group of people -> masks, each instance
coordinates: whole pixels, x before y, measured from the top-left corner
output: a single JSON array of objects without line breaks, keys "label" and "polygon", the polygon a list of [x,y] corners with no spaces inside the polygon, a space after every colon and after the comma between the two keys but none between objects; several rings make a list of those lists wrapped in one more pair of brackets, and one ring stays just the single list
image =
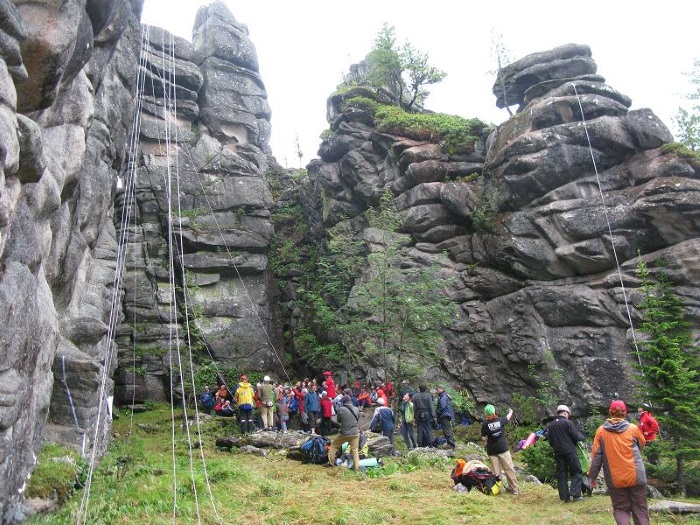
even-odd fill
[{"label": "group of people", "polygon": [[[646,405],[638,408],[639,426],[629,422],[626,404],[620,400],[613,400],[609,407],[608,418],[596,431],[590,455],[590,465],[587,472],[583,472],[577,451],[578,443],[584,441],[585,437],[571,419],[571,411],[567,405],[557,405],[556,415],[546,426],[543,435],[552,447],[556,464],[558,493],[561,501],[567,503],[583,500],[583,478],[593,488],[602,467],[607,488],[612,501],[613,515],[617,525],[629,525],[633,519],[636,525],[649,525],[649,519],[646,495],[646,474],[641,451],[656,440],[658,424]],[[503,428],[512,420],[513,412],[510,408],[504,417],[500,417],[493,405],[487,405],[484,410],[485,419],[482,424],[481,433],[493,472],[498,475],[505,474],[512,494],[518,495],[519,487]]]}]

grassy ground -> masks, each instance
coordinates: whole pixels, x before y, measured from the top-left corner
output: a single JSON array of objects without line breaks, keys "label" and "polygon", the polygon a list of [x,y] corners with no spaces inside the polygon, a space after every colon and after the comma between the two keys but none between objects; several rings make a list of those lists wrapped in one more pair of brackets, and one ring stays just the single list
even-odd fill
[{"label": "grassy ground", "polygon": [[[89,499],[87,523],[124,525],[163,524],[297,524],[301,525],[382,524],[501,524],[524,525],[534,524],[591,525],[612,523],[609,497],[595,496],[580,503],[563,505],[552,487],[521,482],[521,496],[487,496],[476,492],[455,494],[450,476],[452,461],[440,458],[386,459],[384,469],[362,475],[340,468],[327,469],[286,459],[283,453],[273,451],[268,457],[217,451],[213,439],[226,433],[217,421],[202,427],[202,439],[208,483],[205,478],[199,450],[193,450],[193,463],[191,468],[185,433],[180,428],[175,431],[175,445],[173,450],[169,410],[159,410],[134,415],[134,427],[129,416],[115,421],[114,430],[118,436],[104,460],[95,470]],[[33,524],[74,524],[82,494],[80,490],[59,513],[32,520]],[[658,515],[651,518],[656,525],[697,523],[697,519]]]}]

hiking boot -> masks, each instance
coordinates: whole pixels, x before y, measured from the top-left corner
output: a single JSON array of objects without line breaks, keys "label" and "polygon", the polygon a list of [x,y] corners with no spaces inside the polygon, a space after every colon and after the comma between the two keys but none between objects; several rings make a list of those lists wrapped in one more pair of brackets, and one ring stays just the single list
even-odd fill
[{"label": "hiking boot", "polygon": [[576,497],[574,497],[572,498],[572,502],[579,502],[584,500],[584,498],[580,496]]}]

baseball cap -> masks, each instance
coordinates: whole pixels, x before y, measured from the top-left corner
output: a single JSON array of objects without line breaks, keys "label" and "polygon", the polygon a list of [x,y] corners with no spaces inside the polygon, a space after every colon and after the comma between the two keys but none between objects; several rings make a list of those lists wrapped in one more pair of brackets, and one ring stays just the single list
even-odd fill
[{"label": "baseball cap", "polygon": [[627,408],[625,404],[622,400],[613,400],[610,405],[609,410],[611,412],[616,410],[620,410],[626,413],[627,412]]}]

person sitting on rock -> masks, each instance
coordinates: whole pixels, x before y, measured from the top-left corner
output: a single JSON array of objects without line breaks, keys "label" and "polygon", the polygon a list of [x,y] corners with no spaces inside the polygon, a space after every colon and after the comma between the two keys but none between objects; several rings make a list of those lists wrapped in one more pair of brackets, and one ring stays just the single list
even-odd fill
[{"label": "person sitting on rock", "polygon": [[220,409],[219,414],[220,416],[225,417],[232,417],[235,415],[235,411],[229,400],[224,400],[224,402]]},{"label": "person sitting on rock", "polygon": [[205,386],[203,390],[198,397],[199,405],[202,411],[209,414],[213,408],[215,403],[214,398],[209,387],[210,386]]},{"label": "person sitting on rock", "polygon": [[358,407],[363,408],[370,406],[371,402],[371,398],[366,386],[363,386],[357,396],[357,401]]}]

